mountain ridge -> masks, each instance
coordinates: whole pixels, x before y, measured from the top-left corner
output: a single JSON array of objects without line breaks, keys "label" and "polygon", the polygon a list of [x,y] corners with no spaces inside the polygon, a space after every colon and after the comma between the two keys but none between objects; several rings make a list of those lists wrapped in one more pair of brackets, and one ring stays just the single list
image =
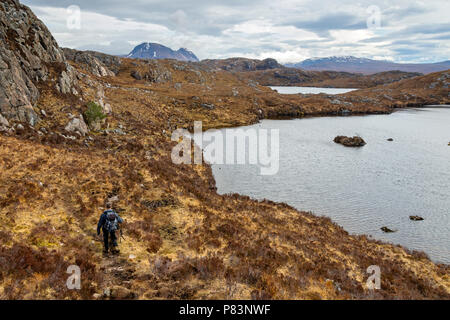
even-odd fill
[{"label": "mountain ridge", "polygon": [[433,63],[397,63],[386,60],[377,60],[366,58],[361,58],[353,56],[331,56],[329,57],[313,58],[307,59],[297,63],[288,63],[284,65],[287,67],[315,71],[339,71],[355,73],[371,74],[388,71],[392,71],[417,72],[425,74],[446,70],[450,68],[450,60]]},{"label": "mountain ridge", "polygon": [[168,47],[157,43],[144,42],[134,48],[129,54],[123,57],[129,58],[146,59],[173,59],[183,61],[187,61],[198,62],[199,60],[195,54],[191,51],[185,48],[181,48],[175,51]]}]

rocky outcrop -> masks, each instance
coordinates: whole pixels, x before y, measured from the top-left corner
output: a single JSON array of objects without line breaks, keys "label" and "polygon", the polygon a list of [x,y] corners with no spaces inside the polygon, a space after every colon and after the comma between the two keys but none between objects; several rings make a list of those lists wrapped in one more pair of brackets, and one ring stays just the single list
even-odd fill
[{"label": "rocky outcrop", "polygon": [[[66,59],[67,59],[75,62],[82,66],[86,70],[96,76],[100,77],[111,76],[115,76],[115,73],[108,68],[93,52],[87,52],[74,50],[74,49],[65,48],[63,49]],[[113,62],[111,59],[109,60],[110,64],[120,64],[120,58],[116,57],[117,60]],[[103,56],[105,59],[108,55],[97,54]]]},{"label": "rocky outcrop", "polygon": [[163,65],[159,63],[155,60],[148,60],[146,64],[145,68],[135,69],[137,70],[132,70],[130,74],[134,79],[139,80],[145,80],[149,82],[156,83],[163,83],[172,81],[172,74],[170,70]]},{"label": "rocky outcrop", "polygon": [[334,140],[335,143],[341,144],[348,147],[360,147],[365,145],[367,143],[360,137],[356,136],[352,137],[342,136],[337,136]]},{"label": "rocky outcrop", "polygon": [[24,122],[34,125],[39,119],[33,108],[39,97],[38,83],[55,79],[59,90],[63,93],[72,93],[75,82],[74,72],[65,61],[64,54],[47,28],[33,13],[29,8],[21,4],[16,0],[3,0],[0,5],[0,112],[6,119]]}]

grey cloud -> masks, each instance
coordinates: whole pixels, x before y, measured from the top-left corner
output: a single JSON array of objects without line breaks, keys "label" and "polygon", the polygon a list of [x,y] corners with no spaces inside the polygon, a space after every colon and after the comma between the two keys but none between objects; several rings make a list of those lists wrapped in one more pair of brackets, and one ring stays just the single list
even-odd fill
[{"label": "grey cloud", "polygon": [[[448,60],[448,51],[442,50],[449,46],[448,0],[433,0],[422,3],[403,0],[386,1],[382,0],[341,0],[338,4],[333,0],[284,0],[275,2],[271,0],[128,0],[22,0],[23,3],[32,7],[48,26],[62,46],[69,46],[81,49],[92,49],[114,54],[126,54],[134,47],[129,42],[159,42],[175,49],[186,47],[195,52],[200,59],[230,56],[268,57],[266,54],[294,52],[297,56],[282,58],[287,60],[337,54],[354,55],[370,52],[379,56],[389,56],[394,59],[409,60],[413,61],[428,56],[441,60]],[[93,12],[114,18],[122,22],[129,20],[145,24],[152,24],[164,27],[162,32],[150,32],[136,28],[132,30],[116,30],[114,25],[104,25],[100,34],[93,26],[88,31],[67,33],[62,16],[59,21],[45,21],[47,7],[66,8],[71,5],[78,5],[83,12]],[[365,9],[372,5],[378,6],[382,14],[382,28],[365,39],[350,44],[341,43],[331,36],[330,31],[337,30],[350,33],[368,31],[366,23],[367,15]],[[234,27],[254,21],[265,21],[259,33],[257,23],[253,23],[251,33],[241,27],[231,31]],[[302,31],[311,34],[310,40],[301,40]],[[435,44],[441,44],[441,49],[437,48]]]},{"label": "grey cloud", "polygon": [[315,31],[327,31],[335,29],[346,29],[351,30],[362,29],[367,28],[366,21],[361,19],[361,17],[357,16],[347,13],[338,13],[332,14],[325,15],[314,20],[308,21],[300,21],[291,24],[298,28]]}]

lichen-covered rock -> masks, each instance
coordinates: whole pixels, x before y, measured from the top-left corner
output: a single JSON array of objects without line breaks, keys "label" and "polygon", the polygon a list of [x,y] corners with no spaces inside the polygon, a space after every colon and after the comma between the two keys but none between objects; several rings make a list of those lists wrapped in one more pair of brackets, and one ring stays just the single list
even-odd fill
[{"label": "lichen-covered rock", "polygon": [[48,81],[52,70],[59,73],[60,78],[56,79],[66,92],[70,92],[73,86],[72,73],[67,67],[63,53],[59,48],[57,43],[46,27],[33,13],[29,8],[21,4],[16,0],[3,0],[0,4],[0,112],[6,119],[28,123],[33,126],[39,119],[33,108],[39,97],[38,83],[42,81]]},{"label": "lichen-covered rock", "polygon": [[97,91],[95,96],[96,98],[96,103],[101,106],[102,110],[102,112],[106,115],[110,115],[112,112],[112,106],[108,103],[105,102],[105,95],[104,90],[102,86],[100,86],[100,87]]},{"label": "lichen-covered rock", "polygon": [[88,127],[85,122],[82,116],[80,116],[71,119],[65,128],[65,131],[73,133],[77,133],[77,131],[80,135],[85,136],[89,131]]},{"label": "lichen-covered rock", "polygon": [[68,94],[72,93],[74,78],[74,73],[73,68],[69,65],[67,65],[67,67],[66,71],[62,71],[62,72],[59,78],[59,82],[57,86],[58,91],[64,94]]}]

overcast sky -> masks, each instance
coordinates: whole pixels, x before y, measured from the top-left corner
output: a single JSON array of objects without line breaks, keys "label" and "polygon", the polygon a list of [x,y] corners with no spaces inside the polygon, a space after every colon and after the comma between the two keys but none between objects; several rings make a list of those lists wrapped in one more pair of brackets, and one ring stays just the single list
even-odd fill
[{"label": "overcast sky", "polygon": [[[157,42],[175,49],[185,47],[192,51],[201,59],[234,57],[265,58],[272,57],[283,63],[296,62],[313,57],[350,55],[370,58],[392,60],[398,62],[434,62],[450,59],[450,0],[419,1],[403,0],[360,0],[339,1],[333,0],[193,0],[187,1],[173,0],[20,0],[31,8],[48,27],[61,46],[87,50],[95,50],[112,54],[127,54],[138,44],[145,42]],[[81,10],[79,26],[76,12],[66,10],[71,5],[77,5]]]}]

